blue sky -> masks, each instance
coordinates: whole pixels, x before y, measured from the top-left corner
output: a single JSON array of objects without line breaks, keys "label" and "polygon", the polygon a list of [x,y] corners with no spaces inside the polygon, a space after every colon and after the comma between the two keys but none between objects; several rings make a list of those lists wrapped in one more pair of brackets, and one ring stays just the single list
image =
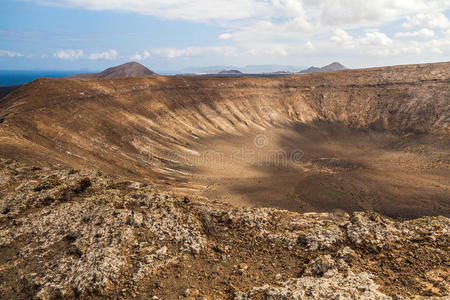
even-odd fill
[{"label": "blue sky", "polygon": [[450,0],[250,0],[33,0],[0,0],[0,69],[87,69],[98,70],[132,60],[136,60],[157,71],[179,70],[190,66],[233,65],[237,66],[273,64],[298,66],[323,65],[337,60],[350,67],[367,67],[385,65],[445,61],[450,61]]}]

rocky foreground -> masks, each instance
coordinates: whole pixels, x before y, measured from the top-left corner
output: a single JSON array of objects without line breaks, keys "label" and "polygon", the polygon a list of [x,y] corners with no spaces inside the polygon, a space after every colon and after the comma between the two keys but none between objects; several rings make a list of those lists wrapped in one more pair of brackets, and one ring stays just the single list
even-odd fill
[{"label": "rocky foreground", "polygon": [[426,297],[450,297],[450,247],[449,238],[450,220],[445,217],[428,217],[405,221],[394,220],[369,212],[348,214],[344,212],[300,214],[276,209],[257,209],[237,208],[203,199],[164,192],[158,187],[106,176],[97,171],[82,171],[57,167],[26,166],[10,160],[0,160],[0,299],[49,299],[68,298],[99,299],[104,297],[154,299],[403,299]]}]

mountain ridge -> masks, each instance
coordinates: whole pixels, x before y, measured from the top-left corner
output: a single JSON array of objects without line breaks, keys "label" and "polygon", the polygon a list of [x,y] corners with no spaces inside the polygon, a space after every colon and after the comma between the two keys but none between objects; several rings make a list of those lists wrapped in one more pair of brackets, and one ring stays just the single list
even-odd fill
[{"label": "mountain ridge", "polygon": [[309,68],[298,72],[298,74],[306,74],[323,72],[336,71],[342,70],[346,70],[349,68],[347,68],[340,63],[338,62],[334,62],[330,64],[322,67],[321,68],[313,66],[312,66]]},{"label": "mountain ridge", "polygon": [[217,73],[217,74],[222,75],[240,75],[244,74],[240,71],[235,69],[231,69],[229,70],[223,70]]}]

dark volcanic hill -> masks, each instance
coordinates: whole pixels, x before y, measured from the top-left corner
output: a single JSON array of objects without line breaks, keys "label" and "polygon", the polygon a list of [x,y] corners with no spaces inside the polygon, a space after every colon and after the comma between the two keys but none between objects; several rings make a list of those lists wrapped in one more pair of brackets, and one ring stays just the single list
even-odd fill
[{"label": "dark volcanic hill", "polygon": [[298,72],[300,74],[306,74],[313,73],[322,72],[322,69],[317,67],[316,67],[313,66],[309,68],[305,70]]},{"label": "dark volcanic hill", "polygon": [[218,73],[220,75],[242,75],[243,73],[238,70],[223,70]]},{"label": "dark volcanic hill", "polygon": [[321,72],[337,71],[341,70],[345,70],[348,69],[341,64],[337,62],[335,62],[321,68],[315,67],[313,66],[305,70],[298,72],[300,74],[316,73]]},{"label": "dark volcanic hill", "polygon": [[141,64],[136,62],[130,62],[118,66],[109,68],[99,73],[92,73],[78,74],[70,77],[73,78],[100,78],[121,77],[137,77],[157,75],[155,73]]},{"label": "dark volcanic hill", "polygon": [[337,62],[335,62],[320,68],[324,71],[331,71],[346,70],[347,68],[341,64]]}]

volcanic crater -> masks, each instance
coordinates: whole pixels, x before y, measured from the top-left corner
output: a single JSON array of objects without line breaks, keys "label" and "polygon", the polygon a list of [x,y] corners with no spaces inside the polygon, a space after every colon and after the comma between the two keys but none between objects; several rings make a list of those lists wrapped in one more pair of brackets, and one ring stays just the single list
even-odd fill
[{"label": "volcanic crater", "polygon": [[162,188],[183,193],[191,193],[239,206],[272,207],[301,212],[352,211],[375,211],[390,217],[411,218],[427,215],[450,215],[449,123],[450,119],[450,63],[441,63],[343,71],[269,78],[247,77],[225,77],[155,76],[130,78],[48,79],[36,80],[15,91],[0,101],[0,156],[37,164],[58,164],[79,168],[96,168],[112,175],[122,176],[145,182],[157,182]]},{"label": "volcanic crater", "polygon": [[448,298],[450,289],[450,190],[450,63],[353,70],[267,78],[244,76],[170,76],[40,79],[25,85],[0,100],[0,299],[231,299],[235,300],[290,299],[426,299],[436,297]]}]

